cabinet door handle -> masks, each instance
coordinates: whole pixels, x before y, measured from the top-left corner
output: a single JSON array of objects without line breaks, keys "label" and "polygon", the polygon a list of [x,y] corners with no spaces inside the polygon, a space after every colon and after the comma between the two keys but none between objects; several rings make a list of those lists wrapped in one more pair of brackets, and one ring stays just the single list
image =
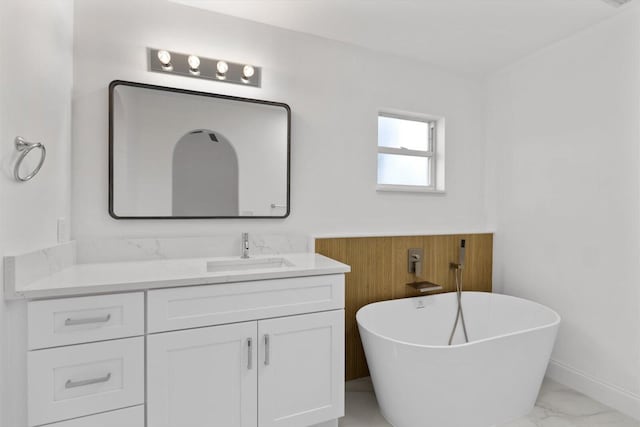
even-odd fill
[{"label": "cabinet door handle", "polygon": [[111,373],[108,373],[106,376],[98,378],[84,380],[74,381],[70,379],[66,381],[65,386],[67,389],[85,386],[101,383],[108,382],[111,377]]},{"label": "cabinet door handle", "polygon": [[270,364],[270,336],[267,334],[265,334],[264,337],[265,355],[264,362],[265,366]]},{"label": "cabinet door handle", "polygon": [[247,369],[250,370],[252,369],[252,338],[248,338],[247,340],[248,356]]},{"label": "cabinet door handle", "polygon": [[104,323],[108,322],[111,318],[111,314],[107,314],[106,316],[89,318],[78,318],[80,319],[67,318],[65,321],[65,326],[81,325],[85,324]]}]

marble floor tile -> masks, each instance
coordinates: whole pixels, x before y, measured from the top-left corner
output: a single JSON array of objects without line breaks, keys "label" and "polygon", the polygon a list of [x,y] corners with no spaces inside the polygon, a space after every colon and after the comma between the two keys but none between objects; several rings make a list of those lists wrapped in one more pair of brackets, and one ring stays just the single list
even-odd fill
[{"label": "marble floor tile", "polygon": [[[640,422],[618,412],[575,391],[551,380],[545,379],[534,410],[525,417],[498,427],[640,427]],[[346,403],[345,416],[340,420],[339,427],[393,427],[381,416],[369,377],[348,382],[346,386]]]}]

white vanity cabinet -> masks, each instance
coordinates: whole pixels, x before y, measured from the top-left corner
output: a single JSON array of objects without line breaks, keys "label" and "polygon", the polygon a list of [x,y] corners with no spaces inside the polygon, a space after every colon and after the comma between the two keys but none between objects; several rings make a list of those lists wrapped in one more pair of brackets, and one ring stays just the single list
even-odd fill
[{"label": "white vanity cabinet", "polygon": [[337,425],[337,419],[344,415],[344,274],[321,275],[191,286],[179,286],[91,296],[33,300],[28,303],[27,383],[28,427],[99,427],[115,425],[122,427],[321,427]]},{"label": "white vanity cabinet", "polygon": [[342,309],[326,312],[157,334],[148,337],[147,355],[148,359],[148,427],[192,427],[203,426],[215,419],[217,425],[228,427],[292,427],[309,426],[343,416],[344,386],[344,313]]},{"label": "white vanity cabinet", "polygon": [[[149,292],[149,325],[152,330],[163,327],[172,328],[176,324],[186,324],[196,329],[176,330],[151,334],[147,339],[147,427],[196,427],[208,425],[215,419],[215,425],[230,427],[296,427],[311,426],[341,417],[344,411],[344,279],[342,275],[325,276],[153,291]],[[324,308],[324,311],[300,314],[304,305]],[[242,322],[202,327],[207,322],[236,321]],[[261,303],[255,297],[255,292],[266,296]],[[246,321],[257,316],[265,317]]]}]

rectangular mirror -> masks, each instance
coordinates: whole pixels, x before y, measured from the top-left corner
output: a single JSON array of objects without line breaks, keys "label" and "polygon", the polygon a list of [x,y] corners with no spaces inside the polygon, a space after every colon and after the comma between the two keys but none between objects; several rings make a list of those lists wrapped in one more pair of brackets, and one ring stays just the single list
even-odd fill
[{"label": "rectangular mirror", "polygon": [[110,86],[110,107],[109,208],[111,216],[118,219],[259,218],[283,218],[289,215],[290,125],[290,108],[286,104],[120,81],[113,81]]}]

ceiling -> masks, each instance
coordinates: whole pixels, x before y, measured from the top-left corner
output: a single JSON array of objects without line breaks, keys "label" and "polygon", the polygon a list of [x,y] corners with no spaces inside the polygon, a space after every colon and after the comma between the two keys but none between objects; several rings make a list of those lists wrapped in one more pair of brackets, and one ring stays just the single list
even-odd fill
[{"label": "ceiling", "polygon": [[615,8],[601,0],[170,0],[175,2],[295,31],[353,44],[378,51],[387,52],[424,61],[448,70],[466,74],[485,74],[505,66],[546,46],[607,18],[628,7]]}]

